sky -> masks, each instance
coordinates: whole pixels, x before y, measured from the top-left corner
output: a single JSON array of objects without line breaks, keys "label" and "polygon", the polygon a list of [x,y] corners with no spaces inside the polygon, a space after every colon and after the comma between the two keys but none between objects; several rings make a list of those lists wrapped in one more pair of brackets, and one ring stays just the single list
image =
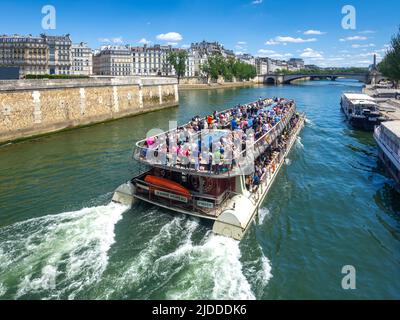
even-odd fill
[{"label": "sky", "polygon": [[[56,35],[70,33],[73,42],[87,42],[91,48],[96,49],[103,45],[113,44],[117,45],[169,44],[179,48],[187,48],[191,42],[203,41],[217,41],[238,53],[249,53],[256,56],[266,56],[277,59],[303,58],[307,64],[315,64],[322,67],[333,66],[369,66],[372,62],[373,53],[377,54],[378,61],[384,56],[391,37],[400,27],[400,0],[392,0],[248,0],[96,0],[79,1],[75,0],[47,0],[43,1],[29,0],[0,0],[0,34],[38,35],[42,33]],[[47,5],[52,5],[55,9],[55,29],[47,30],[43,29],[42,22],[46,15],[42,13],[42,8]],[[343,14],[342,10],[345,5],[351,5],[355,10],[354,29],[343,29],[342,22],[348,11]]]}]

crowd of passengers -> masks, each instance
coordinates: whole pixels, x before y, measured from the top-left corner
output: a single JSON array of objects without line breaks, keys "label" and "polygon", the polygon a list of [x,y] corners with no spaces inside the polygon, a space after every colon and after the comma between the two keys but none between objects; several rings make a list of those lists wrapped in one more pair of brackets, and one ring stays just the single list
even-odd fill
[{"label": "crowd of passengers", "polygon": [[[220,112],[216,111],[204,118],[196,116],[186,125],[170,132],[151,137],[145,140],[140,156],[145,159],[149,150],[165,164],[178,165],[182,167],[195,169],[197,171],[206,171],[218,173],[230,170],[235,164],[235,160],[246,147],[246,143],[252,134],[255,141],[275,126],[295,103],[281,98],[261,99],[253,103],[242,105],[238,105],[231,109]],[[224,134],[217,138],[213,135],[208,135],[208,139],[202,138],[203,129],[230,129],[229,134]],[[163,158],[158,155],[165,155]]]},{"label": "crowd of passengers", "polygon": [[[256,160],[254,166],[254,173],[251,175],[247,175],[245,179],[245,183],[247,190],[254,193],[258,190],[260,184],[275,171],[277,163],[286,151],[289,138],[290,134],[290,129],[289,131],[285,130],[281,136],[279,137],[274,146],[269,148],[262,154]],[[291,119],[290,124],[290,128],[296,127],[299,117],[297,113],[296,116]]]}]

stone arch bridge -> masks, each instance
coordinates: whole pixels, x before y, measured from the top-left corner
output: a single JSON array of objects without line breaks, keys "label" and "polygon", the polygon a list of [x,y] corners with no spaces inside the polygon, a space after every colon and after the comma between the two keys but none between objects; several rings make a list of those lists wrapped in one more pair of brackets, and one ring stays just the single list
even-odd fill
[{"label": "stone arch bridge", "polygon": [[379,73],[374,72],[370,73],[313,73],[283,74],[272,74],[258,75],[258,82],[266,84],[288,84],[292,81],[302,79],[310,78],[311,80],[325,78],[331,79],[333,81],[339,78],[355,79],[366,84],[377,83],[382,80],[387,79]]}]

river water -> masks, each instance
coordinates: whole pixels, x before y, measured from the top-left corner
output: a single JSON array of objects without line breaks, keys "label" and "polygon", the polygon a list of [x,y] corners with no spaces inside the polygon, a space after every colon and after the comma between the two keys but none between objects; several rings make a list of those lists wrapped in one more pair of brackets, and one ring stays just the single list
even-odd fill
[{"label": "river water", "polygon": [[[400,196],[378,162],[376,146],[371,133],[356,131],[348,127],[338,107],[342,91],[361,91],[361,84],[349,81],[312,81],[286,86],[265,86],[233,89],[186,91],[180,93],[180,107],[147,114],[0,147],[0,299],[290,299],[331,299],[400,298]],[[136,164],[131,160],[132,146],[152,128],[168,129],[168,119],[184,123],[197,114],[202,115],[237,104],[255,100],[261,96],[280,96],[296,99],[299,109],[307,114],[306,125],[264,202],[258,218],[240,243],[211,233],[211,224],[176,214],[142,203],[130,209],[110,202],[114,189],[133,174]],[[356,290],[342,290],[342,268],[350,264],[356,269]]]}]

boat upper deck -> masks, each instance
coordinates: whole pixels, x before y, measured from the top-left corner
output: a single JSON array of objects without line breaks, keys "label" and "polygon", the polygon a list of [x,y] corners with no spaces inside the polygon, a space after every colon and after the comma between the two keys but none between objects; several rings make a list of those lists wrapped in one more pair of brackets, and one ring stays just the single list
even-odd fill
[{"label": "boat upper deck", "polygon": [[268,148],[281,134],[296,113],[296,107],[294,101],[281,98],[273,99],[259,99],[258,101],[217,112],[202,118],[198,116],[193,117],[191,121],[184,125],[166,132],[149,137],[136,143],[136,148],[134,154],[135,159],[148,165],[174,171],[186,172],[193,175],[212,176],[218,178],[223,178],[246,174],[253,171],[254,160]]}]

